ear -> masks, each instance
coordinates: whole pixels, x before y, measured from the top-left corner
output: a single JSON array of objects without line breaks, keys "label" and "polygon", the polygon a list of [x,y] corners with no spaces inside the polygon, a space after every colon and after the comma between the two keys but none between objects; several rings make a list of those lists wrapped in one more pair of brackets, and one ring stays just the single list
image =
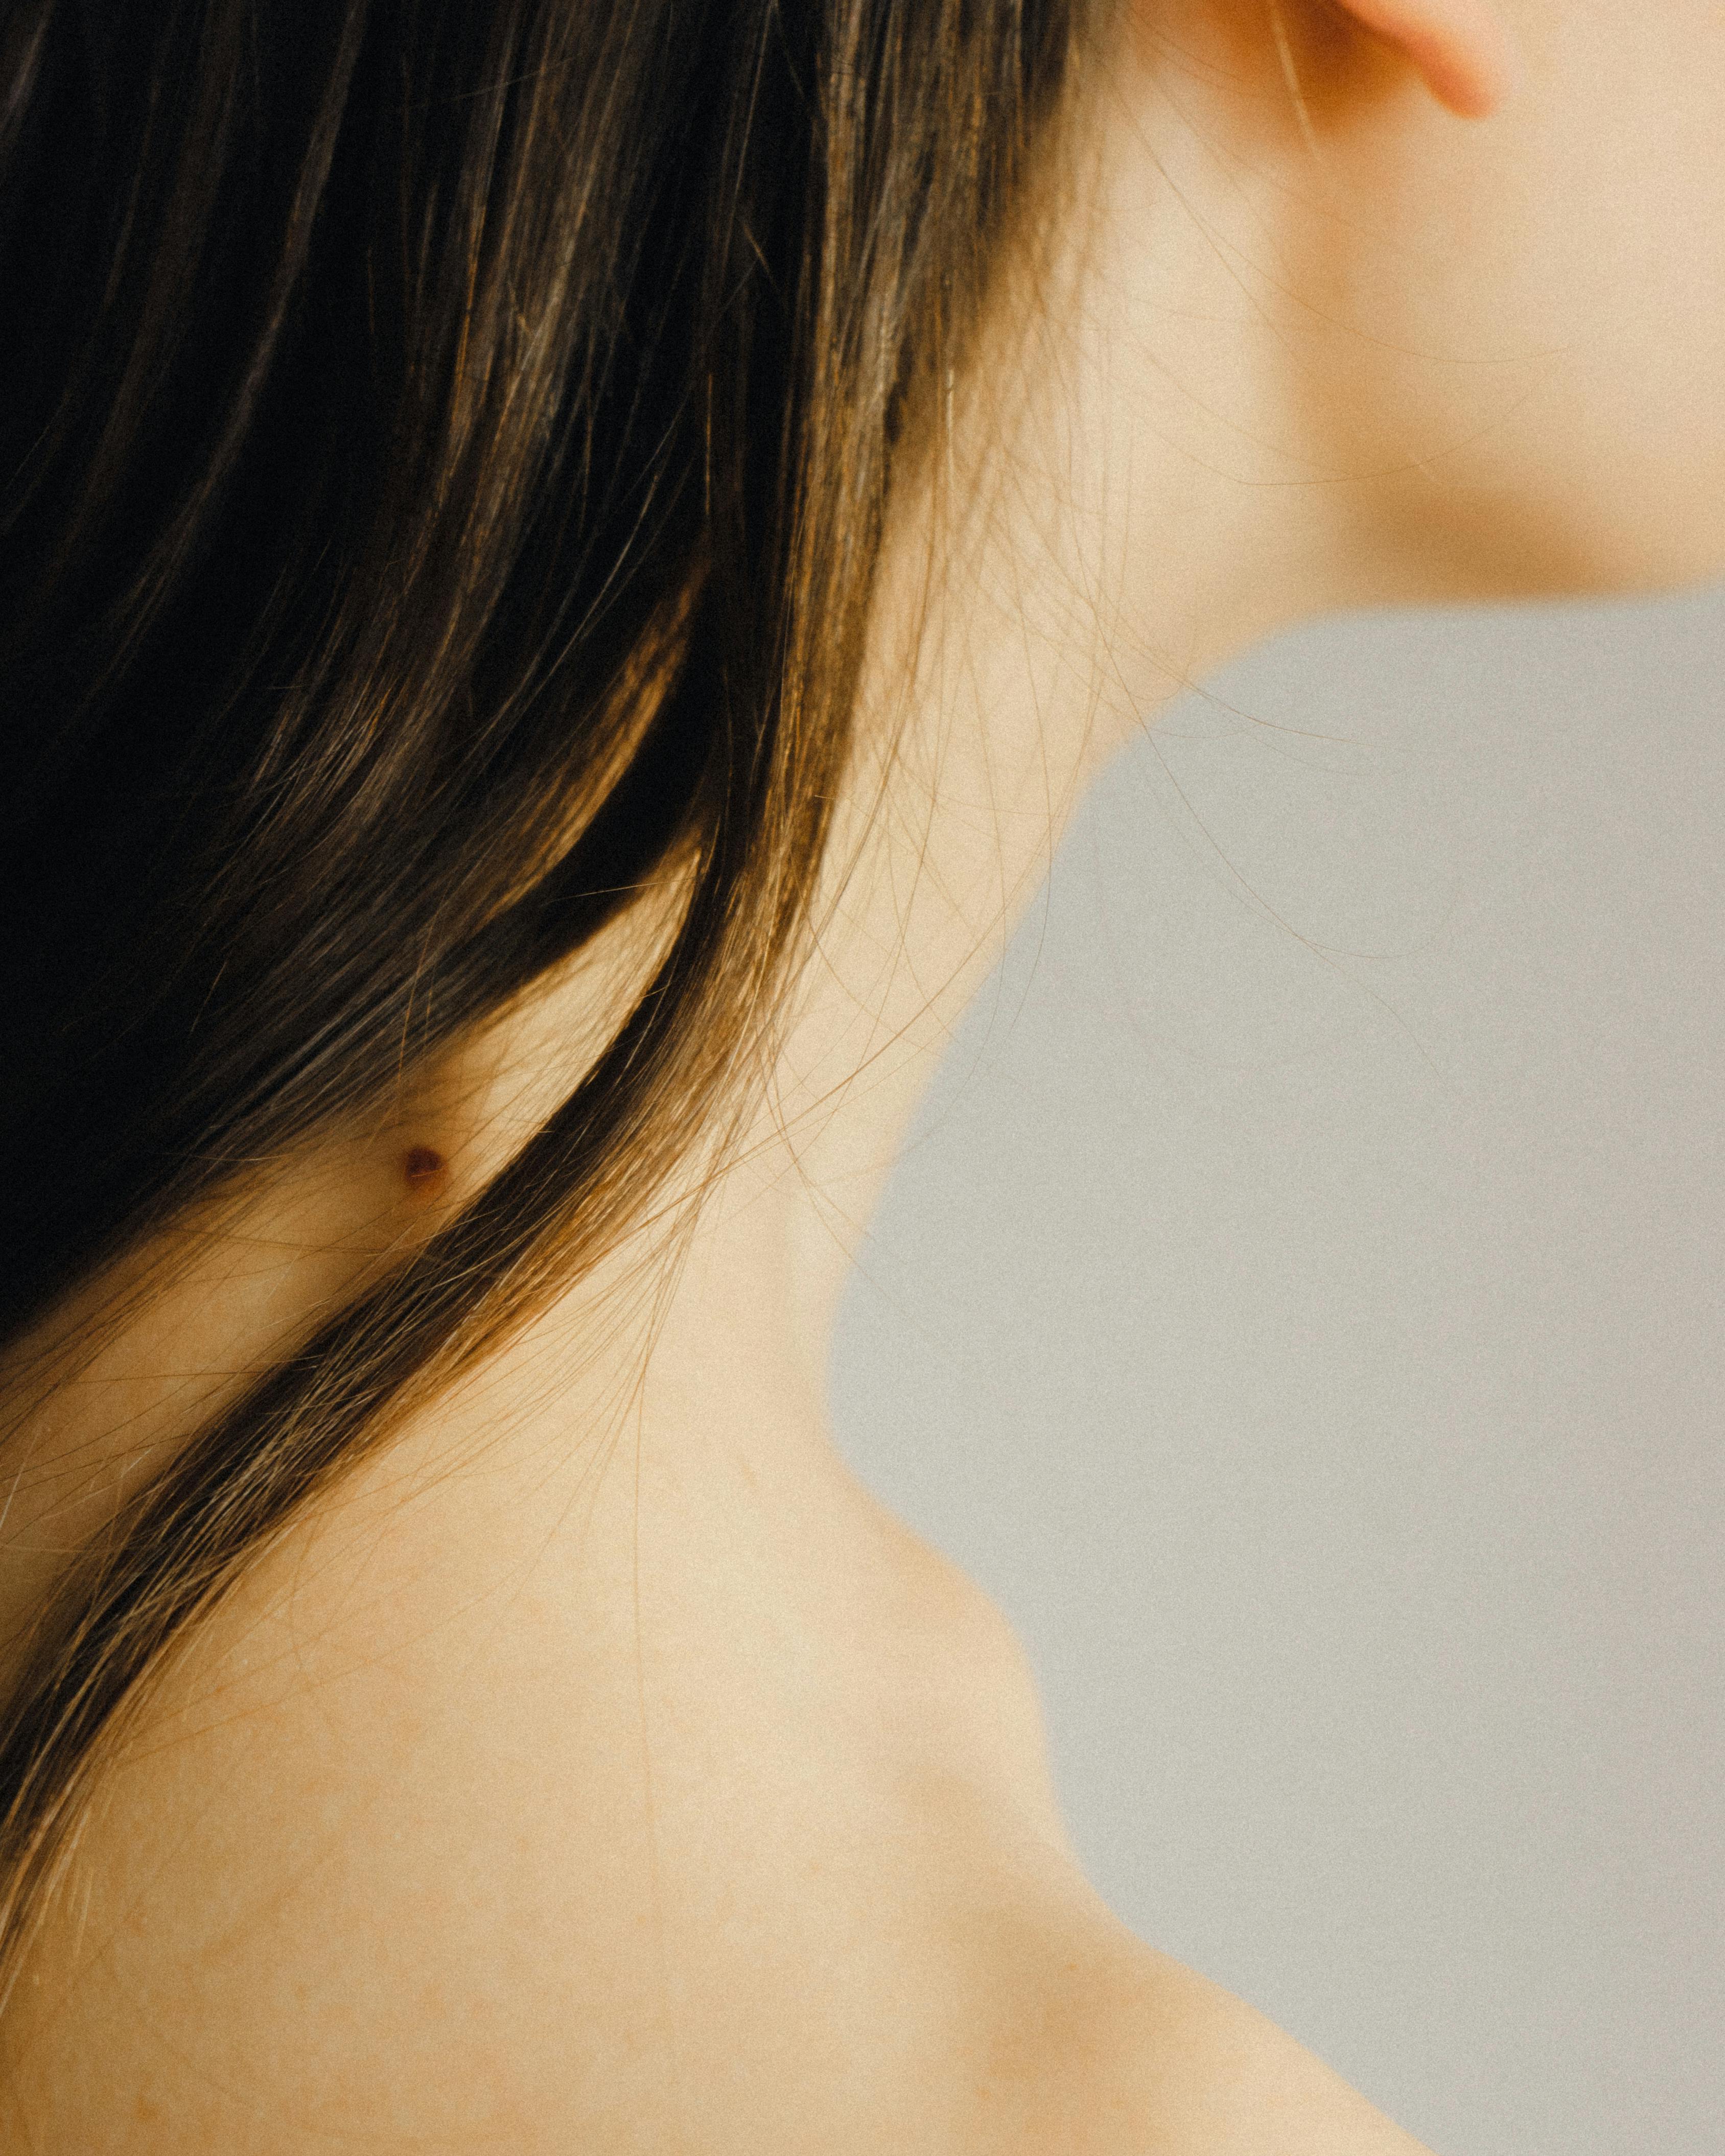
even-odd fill
[{"label": "ear", "polygon": [[1335,4],[1361,27],[1397,49],[1440,102],[1459,116],[1481,119],[1496,110],[1512,86],[1515,72],[1513,48],[1495,0],[1335,0]]}]

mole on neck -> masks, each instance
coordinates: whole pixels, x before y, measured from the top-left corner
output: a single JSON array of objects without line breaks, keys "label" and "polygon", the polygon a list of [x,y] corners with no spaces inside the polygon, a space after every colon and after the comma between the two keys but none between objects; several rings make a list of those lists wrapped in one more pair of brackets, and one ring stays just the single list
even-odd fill
[{"label": "mole on neck", "polygon": [[449,1163],[443,1153],[430,1146],[415,1143],[402,1156],[402,1173],[410,1195],[418,1199],[431,1199],[441,1195],[449,1178]]}]

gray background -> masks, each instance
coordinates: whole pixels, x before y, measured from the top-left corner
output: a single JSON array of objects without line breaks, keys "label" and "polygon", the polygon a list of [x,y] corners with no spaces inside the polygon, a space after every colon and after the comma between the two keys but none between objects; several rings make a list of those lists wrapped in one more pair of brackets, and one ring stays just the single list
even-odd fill
[{"label": "gray background", "polygon": [[1087,802],[1003,969],[969,1014],[889,1194],[845,1306],[832,1382],[840,1442],[880,1494],[978,1578],[1015,1620],[1043,1681],[1061,1798],[1090,1876],[1137,1932],[1257,2004],[1443,2156],[1717,2156],[1725,2148],[1725,1671],[1722,1235],[1725,1230],[1725,600],[1712,594],[1670,603],[1395,616],[1325,624],[1257,650],[1169,712]]}]

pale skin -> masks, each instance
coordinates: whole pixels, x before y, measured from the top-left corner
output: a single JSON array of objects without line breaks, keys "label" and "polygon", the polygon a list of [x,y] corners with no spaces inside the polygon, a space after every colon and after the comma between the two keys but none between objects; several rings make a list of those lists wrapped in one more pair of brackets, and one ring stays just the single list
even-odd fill
[{"label": "pale skin", "polygon": [[[857,1486],[832,1450],[821,1402],[825,1344],[850,1254],[954,1016],[985,973],[1077,793],[1183,680],[1286,623],[1353,605],[1676,585],[1725,567],[1725,9],[1712,0],[1143,0],[1087,81],[1081,146],[1038,270],[1043,306],[1007,305],[955,408],[953,455],[897,505],[863,706],[866,741],[810,962],[752,1144],[712,1189],[681,1261],[574,1291],[325,1500],[197,1638],[116,1768],[0,2042],[0,2128],[9,2148],[283,2156],[317,2149],[982,2156],[1409,2156],[1417,2145],[1286,2035],[1121,1928],[1078,1871],[1047,1780],[1034,1687],[999,1613]],[[399,1119],[290,1165],[204,1236],[179,1283],[146,1295],[95,1373],[51,1401],[10,1455],[0,1639],[14,1639],[59,1560],[211,1396],[495,1161],[575,1075],[633,959],[630,930],[405,1101]],[[448,1158],[448,1191],[404,1177],[413,1144]]]}]

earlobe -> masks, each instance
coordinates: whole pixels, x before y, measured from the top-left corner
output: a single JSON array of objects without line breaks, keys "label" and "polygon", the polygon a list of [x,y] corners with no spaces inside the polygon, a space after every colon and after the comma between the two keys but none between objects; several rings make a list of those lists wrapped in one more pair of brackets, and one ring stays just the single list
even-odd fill
[{"label": "earlobe", "polygon": [[1447,109],[1462,117],[1486,118],[1498,108],[1514,85],[1515,56],[1509,34],[1492,0],[1336,0],[1336,3],[1363,28],[1396,47],[1423,80],[1431,94]]}]

